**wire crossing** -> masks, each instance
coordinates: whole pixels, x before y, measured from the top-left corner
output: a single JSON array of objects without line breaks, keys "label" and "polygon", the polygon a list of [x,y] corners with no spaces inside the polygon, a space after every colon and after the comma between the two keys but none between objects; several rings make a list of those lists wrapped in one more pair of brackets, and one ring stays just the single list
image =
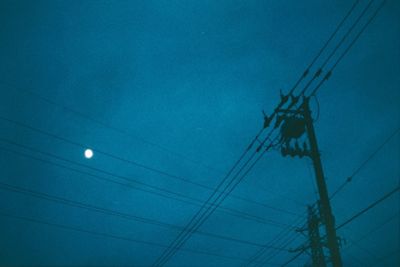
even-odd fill
[{"label": "wire crossing", "polygon": [[383,143],[376,148],[368,157],[365,161],[363,161],[361,165],[337,188],[331,196],[330,199],[332,199],[340,192],[345,188],[345,186],[352,182],[355,176],[372,160],[396,135],[400,132],[400,128],[398,128],[387,138],[385,139]]},{"label": "wire crossing", "polygon": [[[30,155],[3,147],[0,147],[0,150],[19,155],[36,161],[54,166],[71,171],[75,173],[83,174],[88,177],[95,180],[103,181],[143,192],[168,199],[172,199],[177,201],[196,206],[201,206],[202,200],[166,189],[150,185],[133,180],[129,177],[116,174],[83,164],[79,163],[58,156],[54,158],[93,170],[97,172],[111,176],[123,181],[123,182],[112,179],[68,166],[58,163]],[[250,214],[227,207],[221,207],[220,212],[238,217],[244,219],[253,221],[264,224],[285,227],[287,225],[267,220],[258,216]],[[133,185],[132,182],[142,185],[147,186],[149,189]],[[40,149],[34,151],[41,153]]]},{"label": "wire crossing", "polygon": [[[154,242],[146,241],[128,237],[109,233],[90,230],[79,227],[74,226],[65,224],[51,222],[31,217],[11,214],[7,212],[0,211],[0,216],[6,217],[27,222],[32,223],[39,224],[59,228],[65,230],[97,236],[104,238],[108,238],[144,245],[152,247],[158,247],[163,248],[167,247],[166,245]],[[181,250],[188,253],[197,254],[216,257],[226,259],[238,261],[245,261],[245,259],[239,257],[233,256],[228,256],[217,253],[186,248]]]},{"label": "wire crossing", "polygon": [[[168,252],[164,252],[157,260],[153,266],[161,266],[169,260],[176,252],[186,241],[185,235],[182,231],[182,235],[179,235],[171,244],[171,248]],[[329,77],[334,68],[336,67],[338,63],[349,50],[349,49],[355,42],[361,34],[366,27],[366,25],[353,41],[349,47],[345,51],[339,59],[334,65],[334,66],[329,73]],[[349,30],[342,40],[345,40],[354,27],[359,23],[361,17],[366,13],[364,11],[361,16],[357,19],[353,25]],[[190,226],[194,230],[188,230],[186,236],[190,236],[191,232],[195,231],[201,223],[197,224],[197,226],[195,222],[194,226]],[[341,41],[331,54],[333,55],[341,45],[344,41]],[[192,218],[188,225],[188,229],[190,227],[189,225],[196,219],[199,213]],[[315,94],[322,84],[320,81],[320,84],[313,90],[313,94]],[[302,93],[303,95],[306,90],[311,83],[309,82],[303,90]],[[369,8],[370,4],[363,10],[365,11]],[[376,11],[372,18],[376,17],[377,12]],[[328,79],[326,75],[322,82]],[[260,146],[263,146],[265,141],[264,140]],[[234,167],[238,166],[235,163]],[[373,20],[371,18],[369,22]],[[201,216],[199,222],[201,222]],[[369,23],[365,24],[368,26]],[[269,138],[270,133],[267,137]],[[283,101],[279,104],[281,105]],[[316,74],[314,78],[317,76]],[[379,9],[377,11],[379,11],[380,7]],[[268,125],[268,123],[265,124]],[[259,149],[256,150],[259,151]]]},{"label": "wire crossing", "polygon": [[[300,96],[304,96],[305,93],[311,84],[316,78],[320,76],[322,70],[333,56],[343,44],[346,39],[349,38],[350,34],[353,30],[360,22],[370,7],[374,0],[371,0],[363,10],[361,14],[357,18],[354,23],[350,27],[322,65],[317,71],[313,77],[305,86],[301,91]],[[354,39],[352,40],[350,44],[345,50],[339,57],[336,61],[333,66],[327,74],[314,89],[309,97],[314,96],[324,82],[329,78],[333,70],[348,52],[361,35],[376,16],[380,10],[383,6],[385,2],[382,2],[381,4],[367,22],[358,33]],[[338,32],[338,29],[342,26],[344,22],[354,10],[358,3],[357,0],[350,9],[344,18],[339,24],[334,33]],[[297,104],[297,99],[295,97],[287,109],[289,109],[293,106]],[[256,258],[262,256],[259,250],[249,261],[251,264],[251,260]],[[332,36],[327,40],[332,40],[333,38]]]},{"label": "wire crossing", "polygon": [[[210,191],[214,190],[214,188],[207,185],[201,184],[179,176],[145,165],[132,160],[123,158],[107,152],[97,149],[93,148],[95,152],[99,153],[119,161],[121,161],[135,166],[164,176],[170,178],[196,186],[202,188],[206,189]],[[0,116],[0,120],[6,121],[7,122],[32,131],[41,134],[61,141],[82,148],[86,147],[84,145],[77,142],[55,134],[43,130],[36,127],[7,118],[3,116]],[[232,195],[231,197],[245,202],[257,205],[280,212],[282,212],[296,216],[299,216],[296,213],[278,208],[256,201],[236,195]],[[10,139],[5,141],[12,142]],[[146,183],[140,182],[142,184]]]},{"label": "wire crossing", "polygon": [[[170,229],[177,231],[184,228],[181,226],[135,215],[113,210],[73,200],[62,197],[49,194],[17,186],[2,182],[0,182],[0,190],[12,192],[44,200],[51,202],[60,204],[71,207],[88,210],[94,212],[116,217],[141,223],[149,225],[153,225]],[[249,241],[235,238],[202,231],[197,231],[196,234],[223,240],[231,241],[236,243],[248,245],[258,247],[264,247],[264,245]],[[273,246],[269,246],[270,249],[284,250],[285,249]]]},{"label": "wire crossing", "polygon": [[[400,186],[397,186],[385,194],[377,200],[370,204],[368,206],[357,212],[349,218],[344,221],[338,225],[336,226],[336,230],[338,230],[344,227],[352,222],[370,210],[376,207],[380,204],[387,200],[396,193],[400,191]],[[284,264],[281,266],[286,266],[290,263],[294,261],[296,259],[301,255],[306,252],[306,250],[302,250],[288,261]],[[325,238],[326,236],[322,237]]]},{"label": "wire crossing", "polygon": [[[234,190],[240,185],[265,155],[269,151],[284,143],[283,137],[275,133],[286,118],[282,111],[284,107],[296,116],[301,112],[301,107],[297,107],[301,98],[306,104],[311,97],[315,96],[320,88],[331,76],[334,70],[349,52],[386,3],[385,0],[381,1],[377,8],[372,11],[372,15],[366,16],[376,0],[370,0],[341,37],[327,57],[322,58],[325,52],[356,9],[360,1],[356,0],[339,24],[286,95],[281,94],[281,99],[277,106],[268,117],[264,112],[264,125],[250,142],[246,148],[216,187],[203,184],[133,160],[124,158],[106,151],[94,149],[98,153],[115,160],[126,163],[153,173],[198,187],[207,190],[209,194],[206,200],[163,187],[150,184],[129,176],[122,175],[78,162],[10,140],[0,137],[0,142],[7,145],[0,150],[79,174],[94,180],[123,186],[165,199],[186,203],[196,207],[187,223],[183,225],[172,224],[78,201],[60,196],[32,190],[0,181],[0,190],[85,210],[149,225],[166,228],[177,232],[172,242],[165,244],[125,237],[113,234],[93,231],[70,225],[51,222],[35,218],[0,212],[0,216],[12,218],[28,222],[51,226],[73,231],[122,240],[162,248],[162,252],[156,259],[152,266],[165,266],[179,251],[206,255],[235,260],[243,262],[245,266],[249,265],[262,266],[268,263],[281,252],[292,252],[288,247],[299,238],[296,225],[305,218],[294,212],[275,207],[244,197],[233,194]],[[211,233],[201,230],[202,226],[215,212],[219,212],[252,221],[284,228],[278,235],[266,244],[262,244],[229,236]],[[248,259],[205,251],[188,249],[184,247],[190,238],[195,234],[240,244],[252,246],[257,249],[257,253]],[[294,224],[287,224],[267,219],[222,205],[228,197],[265,207],[279,212],[296,216],[297,220]],[[69,144],[83,148],[80,143],[33,126],[4,117],[0,115],[1,120]],[[391,197],[400,190],[398,186],[380,198],[335,227],[333,222],[331,229],[336,230],[341,229]],[[400,131],[398,128],[382,145],[377,148],[330,197],[326,191],[325,195],[328,201],[336,196],[385,145]],[[285,266],[293,262],[307,250],[301,248],[298,253],[282,265]],[[308,77],[311,69],[321,59],[322,63],[312,77]],[[335,230],[333,237],[328,230],[326,236],[329,247],[329,239],[337,240]],[[82,113],[63,107],[79,116],[91,118]],[[331,217],[330,209],[324,216],[325,220],[331,222]],[[339,264],[332,260],[334,266],[341,266],[340,252],[338,248]],[[319,155],[319,151],[316,144],[312,153]],[[48,98],[42,98],[54,105],[59,105]],[[296,89],[301,89],[300,94],[295,94]],[[94,119],[99,125],[103,122]],[[361,29],[355,32],[360,24]]]}]

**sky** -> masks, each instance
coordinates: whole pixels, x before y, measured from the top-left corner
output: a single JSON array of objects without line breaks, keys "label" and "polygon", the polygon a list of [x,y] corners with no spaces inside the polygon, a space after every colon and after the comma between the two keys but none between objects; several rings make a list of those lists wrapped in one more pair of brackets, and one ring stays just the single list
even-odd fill
[{"label": "sky", "polygon": [[[2,0],[0,4],[0,247],[0,266],[152,266],[205,202],[263,125],[263,111],[269,115],[280,101],[280,92],[287,93],[301,75],[352,6],[353,1],[337,0],[276,1],[246,0],[197,1],[193,0],[98,1],[14,1]],[[388,1],[377,16],[334,70],[331,77],[310,101],[328,192],[333,193],[349,176],[354,177],[331,201],[336,224],[340,224],[400,185],[400,110],[400,1]],[[244,179],[169,261],[166,266],[280,266],[296,254],[286,250],[296,249],[307,242],[306,234],[293,231],[306,223],[307,205],[312,205],[318,198],[312,162],[309,158],[283,157],[277,148],[267,152]],[[342,240],[341,252],[344,266],[397,266],[400,262],[399,195],[398,191],[336,232]],[[309,80],[369,2],[361,0],[311,70]],[[350,36],[354,37],[381,2],[376,0]],[[311,262],[310,256],[306,252],[287,266],[303,266]],[[327,66],[331,66],[352,40],[347,38]],[[253,264],[245,265],[265,245],[271,246]],[[90,160],[83,156],[87,147],[95,153]]]}]

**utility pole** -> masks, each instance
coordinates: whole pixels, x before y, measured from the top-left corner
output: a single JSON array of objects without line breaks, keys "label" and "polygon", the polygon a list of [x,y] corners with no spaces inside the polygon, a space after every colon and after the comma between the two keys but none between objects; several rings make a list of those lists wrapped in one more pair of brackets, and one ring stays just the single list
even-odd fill
[{"label": "utility pole", "polygon": [[[281,128],[281,150],[283,157],[288,155],[292,157],[299,156],[300,158],[307,156],[312,160],[314,168],[319,195],[320,213],[321,223],[325,225],[326,237],[326,245],[330,253],[330,260],[333,267],[342,267],[342,264],[338,241],[336,234],[334,216],[333,216],[326,184],[315,132],[311,112],[309,105],[309,98],[304,97],[302,104],[299,109],[281,109],[278,111],[280,115],[277,119],[283,122]],[[306,141],[301,149],[298,141],[303,135],[307,136]],[[292,101],[297,101],[297,99],[293,99]],[[296,140],[293,146],[293,140]],[[312,239],[309,243],[313,243]]]},{"label": "utility pole", "polygon": [[310,110],[309,105],[309,99],[305,99],[303,102],[303,112],[307,134],[310,146],[310,158],[312,159],[313,163],[320,200],[320,214],[325,225],[327,238],[327,245],[329,249],[332,263],[334,267],[341,267],[342,263],[339,248],[338,240],[336,235],[335,222],[331,207],[324,174],[321,160],[314,128],[313,121]]},{"label": "utility pole", "polygon": [[324,257],[323,247],[321,243],[321,238],[319,229],[320,223],[320,218],[317,214],[313,206],[308,206],[308,221],[307,225],[309,241],[309,246],[311,250],[312,262],[312,267],[326,267],[325,256]]}]

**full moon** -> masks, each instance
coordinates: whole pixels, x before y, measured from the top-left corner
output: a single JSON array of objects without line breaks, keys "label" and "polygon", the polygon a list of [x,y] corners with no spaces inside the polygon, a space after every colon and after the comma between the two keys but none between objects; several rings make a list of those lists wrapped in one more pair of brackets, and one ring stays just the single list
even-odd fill
[{"label": "full moon", "polygon": [[86,149],[84,153],[85,157],[88,159],[92,158],[93,156],[93,151],[90,149]]}]

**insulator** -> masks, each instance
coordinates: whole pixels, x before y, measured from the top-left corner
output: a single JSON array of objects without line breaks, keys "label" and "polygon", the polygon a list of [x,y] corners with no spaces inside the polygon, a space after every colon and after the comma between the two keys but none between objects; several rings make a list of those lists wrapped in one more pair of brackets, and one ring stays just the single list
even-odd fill
[{"label": "insulator", "polygon": [[264,118],[264,126],[262,127],[266,128],[269,127],[271,121],[269,117],[265,115]]},{"label": "insulator", "polygon": [[320,69],[317,69],[319,70],[315,73],[315,77],[319,77],[321,75],[322,71],[321,67]]},{"label": "insulator", "polygon": [[303,145],[303,150],[306,151],[308,150],[308,146],[306,142],[304,142]]},{"label": "insulator", "polygon": [[332,71],[330,71],[325,75],[324,79],[327,80],[329,79],[332,74]]},{"label": "insulator", "polygon": [[262,145],[261,145],[257,147],[256,151],[257,153],[262,149]]},{"label": "insulator", "polygon": [[298,101],[300,97],[298,95],[297,97],[293,95],[291,97],[293,105],[294,103],[295,105]]},{"label": "insulator", "polygon": [[289,97],[289,95],[284,95],[282,92],[282,90],[280,90],[281,103],[282,105],[286,103],[288,101]]},{"label": "insulator", "polygon": [[250,143],[247,149],[248,150],[250,150],[252,147],[254,143],[254,141]]},{"label": "insulator", "polygon": [[299,145],[297,140],[295,143],[295,150],[300,152],[301,150],[301,149]]},{"label": "insulator", "polygon": [[295,157],[296,155],[296,151],[294,149],[290,148],[289,149],[289,153],[291,157]]},{"label": "insulator", "polygon": [[283,144],[281,147],[281,153],[283,157],[286,157],[287,155],[287,150],[285,146]]}]

